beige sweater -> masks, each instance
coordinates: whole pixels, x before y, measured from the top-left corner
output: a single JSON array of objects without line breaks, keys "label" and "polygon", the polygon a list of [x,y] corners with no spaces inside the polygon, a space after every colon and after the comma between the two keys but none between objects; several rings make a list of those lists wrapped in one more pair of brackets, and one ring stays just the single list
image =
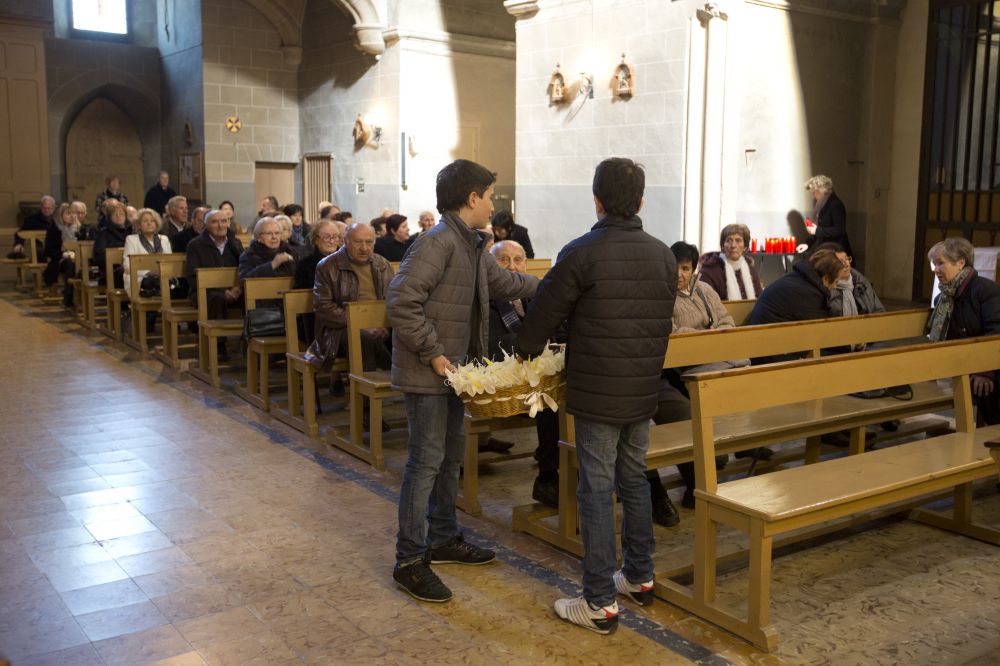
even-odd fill
[{"label": "beige sweater", "polygon": [[[678,290],[673,313],[673,333],[680,333],[709,329],[728,328],[735,326],[734,320],[725,308],[715,290],[703,284],[695,283],[695,291],[689,294]],[[706,301],[711,309],[712,322],[710,327],[708,312],[705,306]],[[704,295],[704,301],[698,294]]]}]

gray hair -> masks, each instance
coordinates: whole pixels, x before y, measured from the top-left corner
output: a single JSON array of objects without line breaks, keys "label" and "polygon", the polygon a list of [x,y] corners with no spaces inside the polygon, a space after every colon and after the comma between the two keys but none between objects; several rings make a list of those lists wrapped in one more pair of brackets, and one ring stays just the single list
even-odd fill
[{"label": "gray hair", "polygon": [[509,247],[511,247],[519,251],[526,256],[526,252],[523,247],[519,242],[511,240],[504,240],[496,243],[489,250],[491,254],[495,255],[500,251]]},{"label": "gray hair", "polygon": [[56,204],[56,199],[53,197],[49,195],[43,195],[40,200],[40,204],[44,204],[47,202],[51,202],[53,205]]},{"label": "gray hair", "polygon": [[[293,229],[293,225],[290,218],[284,214],[280,214],[274,216],[270,218],[261,218],[264,219],[270,219],[274,221],[287,228],[290,233]],[[256,232],[256,226],[255,229]]]},{"label": "gray hair", "polygon": [[[321,219],[320,221],[312,225],[308,237],[311,243],[316,244],[319,236],[323,229],[329,226],[337,226],[334,221],[326,219]],[[342,238],[343,234],[341,234]]]},{"label": "gray hair", "polygon": [[821,175],[816,175],[807,180],[804,186],[807,191],[819,191],[824,194],[828,194],[833,191],[834,187],[832,179],[825,175],[819,174]]},{"label": "gray hair", "polygon": [[[257,220],[254,226],[253,231],[253,236],[255,240],[259,235],[262,231],[265,224],[274,223],[278,223],[280,227],[280,223],[277,218],[273,217],[266,216]],[[291,224],[289,219],[289,224]]]},{"label": "gray hair", "polygon": [[974,265],[974,247],[971,242],[962,237],[949,237],[939,242],[932,246],[927,255],[929,260],[933,262],[939,257],[942,257],[948,261],[953,262],[964,260],[966,266],[970,267]]},{"label": "gray hair", "polygon": [[169,199],[166,206],[168,210],[172,211],[176,210],[181,202],[187,202],[186,197],[181,195],[177,195]]}]

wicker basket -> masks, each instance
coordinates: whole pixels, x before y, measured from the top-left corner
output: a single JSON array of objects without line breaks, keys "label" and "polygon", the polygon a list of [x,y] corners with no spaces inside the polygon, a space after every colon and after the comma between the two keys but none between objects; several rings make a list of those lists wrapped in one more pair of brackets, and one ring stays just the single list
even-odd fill
[{"label": "wicker basket", "polygon": [[523,398],[530,393],[539,391],[547,394],[558,403],[562,401],[565,393],[565,371],[553,375],[541,377],[538,387],[531,387],[526,383],[512,387],[498,390],[495,394],[481,394],[474,397],[464,393],[460,396],[471,416],[482,418],[502,418],[530,412]]}]

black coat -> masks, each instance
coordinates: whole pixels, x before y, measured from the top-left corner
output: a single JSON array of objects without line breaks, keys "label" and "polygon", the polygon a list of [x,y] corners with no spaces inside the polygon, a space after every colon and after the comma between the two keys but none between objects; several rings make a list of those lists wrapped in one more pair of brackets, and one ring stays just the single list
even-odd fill
[{"label": "black coat", "polygon": [[322,254],[318,249],[314,249],[312,253],[300,261],[296,262],[295,274],[293,284],[293,289],[313,289],[315,281],[315,274],[317,266],[322,259],[327,255]]},{"label": "black coat", "polygon": [[[169,237],[171,246],[172,253],[185,253],[188,244],[200,235],[191,225],[187,225],[184,229]],[[168,225],[164,223],[165,230]]]},{"label": "black coat", "polygon": [[197,291],[197,268],[207,268],[238,267],[240,257],[244,251],[242,243],[233,235],[229,236],[225,247],[221,255],[214,241],[205,229],[202,234],[188,243],[186,249],[185,274],[189,287],[190,299],[195,303]]},{"label": "black coat", "polygon": [[93,250],[92,261],[98,268],[100,277],[99,280],[103,283],[105,279],[105,270],[106,250],[110,248],[115,248],[124,247],[126,237],[132,233],[132,226],[127,222],[122,228],[110,223],[105,227],[100,229],[97,234]]},{"label": "black coat", "polygon": [[566,245],[538,288],[518,336],[518,352],[523,356],[538,355],[563,322],[567,322],[567,381],[566,404],[569,413],[601,423],[624,424],[648,420],[656,411],[661,371],[671,329],[677,282],[676,262],[667,245],[643,231],[642,222],[637,216],[627,220],[608,216],[597,223],[590,232]]},{"label": "black coat", "polygon": [[[18,231],[47,231],[50,227],[54,226],[53,218],[43,216],[40,211],[26,217]],[[24,239],[15,234],[14,239],[14,245],[24,245]],[[26,248],[24,253],[27,254],[31,251]],[[39,243],[40,248],[43,244]]]},{"label": "black coat", "polygon": [[811,248],[815,248],[824,243],[832,242],[841,246],[848,255],[853,255],[847,234],[846,213],[846,208],[835,192],[831,192],[827,201],[818,215],[818,219],[813,221],[817,226],[816,234],[812,237]]},{"label": "black coat", "polygon": [[821,319],[832,316],[829,307],[829,291],[823,284],[819,275],[808,261],[803,259],[796,262],[793,266],[793,270],[767,286],[759,296],[747,322],[748,326],[790,321],[799,321]]},{"label": "black coat", "polygon": [[281,243],[276,250],[271,250],[254,239],[239,258],[239,268],[238,272],[240,279],[259,277],[292,277],[295,272],[295,260],[283,262],[276,270],[272,267],[271,263],[276,254],[284,252],[294,256],[292,251],[286,243]]},{"label": "black coat", "polygon": [[168,187],[164,190],[157,181],[145,194],[143,207],[153,209],[162,216],[166,208],[167,202],[177,194],[172,188]]},{"label": "black coat", "polygon": [[1000,334],[1000,285],[973,272],[972,276],[957,293],[946,339],[955,339]]},{"label": "black coat", "polygon": [[401,262],[406,252],[411,245],[414,239],[410,239],[404,243],[398,241],[388,234],[377,239],[375,245],[375,252],[391,262]]}]

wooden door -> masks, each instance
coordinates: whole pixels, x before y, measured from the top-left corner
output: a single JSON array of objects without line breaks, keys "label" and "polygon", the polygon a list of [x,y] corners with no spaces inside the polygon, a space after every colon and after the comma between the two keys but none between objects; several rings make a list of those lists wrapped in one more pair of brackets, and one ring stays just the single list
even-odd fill
[{"label": "wooden door", "polygon": [[146,188],[143,182],[143,159],[141,142],[132,122],[120,107],[106,98],[97,98],[84,107],[73,121],[67,134],[66,147],[67,196],[71,200],[78,199],[88,204],[88,223],[95,223],[98,215],[94,209],[94,200],[105,188],[105,178],[113,174],[119,177],[122,191],[129,199],[130,205],[141,208]]},{"label": "wooden door", "polygon": [[296,197],[294,176],[295,164],[257,162],[255,166],[255,212],[259,209],[261,200],[268,195],[276,196],[280,208],[290,203],[301,201]]},{"label": "wooden door", "polygon": [[24,21],[7,17],[0,17],[0,228],[10,228],[18,226],[17,216],[21,200],[36,204],[51,188],[51,172],[49,168],[49,156],[44,37],[46,26],[40,22]]}]

